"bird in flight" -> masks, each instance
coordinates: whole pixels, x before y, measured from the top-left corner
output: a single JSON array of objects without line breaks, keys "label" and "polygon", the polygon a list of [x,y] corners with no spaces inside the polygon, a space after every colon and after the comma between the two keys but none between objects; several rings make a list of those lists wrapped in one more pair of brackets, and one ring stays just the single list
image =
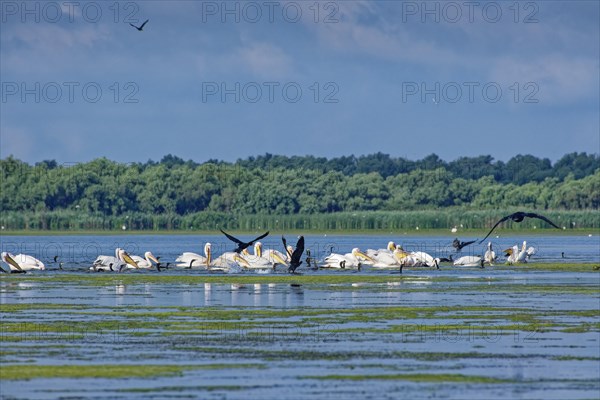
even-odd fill
[{"label": "bird in flight", "polygon": [[523,221],[525,217],[530,218],[535,218],[540,219],[548,223],[559,230],[561,228],[547,218],[541,215],[535,213],[521,212],[516,212],[504,217],[497,222],[492,228],[486,236],[479,243],[481,244],[494,230],[501,223],[510,219],[513,221],[518,223]]},{"label": "bird in flight", "polygon": [[300,235],[294,250],[290,255],[287,249],[287,244],[286,240],[282,235],[282,240],[284,247],[288,253],[290,257],[290,265],[287,272],[294,273],[297,268],[302,264],[301,258],[304,251],[304,237]]},{"label": "bird in flight", "polygon": [[139,26],[132,25],[134,24],[129,23],[129,25],[135,28],[139,31],[143,31],[144,26],[148,23],[149,19],[146,20],[146,21],[142,23],[142,25],[138,27]]},{"label": "bird in flight", "polygon": [[452,245],[456,250],[457,252],[461,251],[463,247],[467,246],[476,242],[476,240],[464,242],[462,242],[457,238],[455,238],[452,244]]},{"label": "bird in flight", "polygon": [[268,231],[264,234],[256,238],[249,242],[244,242],[232,236],[220,229],[221,232],[229,239],[238,245],[236,249],[234,249],[234,252],[238,253],[238,254],[250,246],[255,242],[269,235],[269,231]]}]

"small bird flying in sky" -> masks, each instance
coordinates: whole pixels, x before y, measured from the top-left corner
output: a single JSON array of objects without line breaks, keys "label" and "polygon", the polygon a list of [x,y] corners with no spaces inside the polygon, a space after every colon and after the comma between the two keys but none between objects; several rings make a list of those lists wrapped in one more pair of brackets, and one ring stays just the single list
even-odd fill
[{"label": "small bird flying in sky", "polygon": [[144,26],[148,23],[149,19],[146,20],[146,21],[142,23],[142,25],[138,27],[139,26],[132,25],[134,24],[129,23],[129,25],[135,28],[139,31],[143,31]]}]

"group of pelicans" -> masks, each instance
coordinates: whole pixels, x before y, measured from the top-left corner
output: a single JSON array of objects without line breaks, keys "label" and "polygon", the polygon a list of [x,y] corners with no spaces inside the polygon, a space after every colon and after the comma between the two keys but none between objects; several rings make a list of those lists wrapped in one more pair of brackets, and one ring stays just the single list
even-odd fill
[{"label": "group of pelicans", "polygon": [[[490,241],[483,256],[466,255],[455,259],[451,256],[439,258],[422,251],[405,251],[402,246],[390,241],[386,248],[361,250],[357,247],[347,254],[332,253],[319,261],[311,256],[311,250],[304,251],[304,238],[300,236],[295,248],[284,241],[284,252],[273,249],[264,249],[261,241],[241,242],[245,247],[221,254],[219,257],[213,258],[211,242],[204,245],[204,255],[192,252],[185,252],[178,256],[174,262],[162,263],[158,257],[148,250],[143,256],[131,255],[121,248],[116,248],[114,256],[99,255],[88,270],[98,272],[123,272],[129,270],[145,270],[154,269],[160,271],[164,269],[204,269],[209,271],[232,272],[247,270],[274,270],[285,268],[291,273],[295,273],[297,268],[302,264],[301,257],[304,252],[306,269],[360,269],[366,266],[376,269],[399,269],[401,273],[404,267],[434,267],[439,269],[441,263],[449,263],[455,266],[473,266],[483,268],[486,264],[492,266],[499,260]],[[14,255],[3,251],[2,260],[10,268],[10,272],[15,273],[46,269],[44,263],[29,255],[22,254]],[[506,262],[510,264],[526,262],[537,251],[524,241],[520,249],[517,245],[505,250]],[[455,240],[453,245],[458,253],[465,243]],[[54,262],[62,269],[55,256]],[[253,243],[253,252],[248,251]]]},{"label": "group of pelicans", "polygon": [[[269,231],[247,243],[221,230],[222,233],[237,246],[232,252],[225,252],[216,258],[212,258],[211,243],[205,243],[203,256],[189,251],[182,254],[172,263],[167,263],[163,266],[157,257],[147,251],[143,257],[129,255],[124,249],[116,248],[114,256],[100,255],[89,269],[97,272],[104,271],[121,272],[128,269],[140,270],[169,268],[172,264],[179,268],[204,268],[208,270],[229,272],[247,269],[275,269],[279,266],[287,267],[288,272],[293,273],[303,263],[301,259],[305,249],[303,236],[299,237],[295,248],[288,245],[283,236],[282,241],[285,253],[272,249],[263,250],[260,240],[268,236]],[[354,248],[351,253],[343,254],[331,253],[320,262],[311,256],[311,252],[307,248],[305,260],[308,268],[359,269],[366,264],[374,268],[399,268],[401,273],[404,267],[434,267],[439,269],[440,263],[446,262],[458,266],[478,266],[483,268],[486,263],[492,267],[498,258],[492,247],[492,243],[488,242],[487,250],[483,256],[463,256],[455,260],[451,256],[442,258],[433,256],[421,251],[406,252],[402,247],[390,241],[385,249],[369,249],[363,252],[358,248]],[[45,266],[41,261],[29,255],[22,254],[14,255],[4,251],[1,256],[3,262],[8,266],[11,273],[16,273],[34,270],[44,270]],[[520,250],[518,244],[504,251],[509,264],[525,262],[537,251],[524,241]],[[484,242],[498,225],[506,221],[521,222],[526,218],[536,218],[544,221],[556,228],[561,229],[546,217],[535,213],[518,211],[499,219],[480,243]],[[476,242],[476,240],[465,242],[455,239],[452,244],[458,253],[464,247]],[[254,244],[254,254],[249,253],[248,248]],[[57,255],[53,261],[57,263]],[[62,269],[62,263],[57,264]],[[1,268],[0,272],[7,272]]]},{"label": "group of pelicans", "polygon": [[[146,252],[143,258],[139,256],[131,256],[123,249],[117,247],[115,256],[99,256],[89,270],[118,272],[128,269],[155,269],[160,270],[170,268],[193,269],[205,269],[209,271],[232,272],[244,270],[273,270],[285,268],[291,273],[295,273],[297,268],[303,263],[300,259],[304,250],[304,239],[301,235],[295,248],[290,245],[284,245],[285,253],[274,249],[265,249],[260,241],[255,242],[252,254],[247,247],[237,251],[226,252],[214,259],[212,255],[212,244],[207,242],[204,246],[204,255],[192,252],[185,252],[178,256],[174,263],[169,262],[163,265],[152,252]],[[386,248],[362,250],[354,247],[350,253],[342,254],[332,252],[320,262],[311,256],[310,250],[306,250],[305,262],[308,269],[360,269],[365,266],[382,269],[393,269],[398,268],[401,272],[404,267],[434,267],[439,269],[441,263],[450,263],[455,266],[474,266],[483,268],[486,264],[492,266],[498,259],[490,241],[483,257],[468,255],[453,259],[452,255],[442,258],[433,256],[423,251],[408,252],[391,240]],[[525,263],[537,251],[532,247],[528,247],[525,240],[520,248],[516,245],[504,251],[507,264]]]}]

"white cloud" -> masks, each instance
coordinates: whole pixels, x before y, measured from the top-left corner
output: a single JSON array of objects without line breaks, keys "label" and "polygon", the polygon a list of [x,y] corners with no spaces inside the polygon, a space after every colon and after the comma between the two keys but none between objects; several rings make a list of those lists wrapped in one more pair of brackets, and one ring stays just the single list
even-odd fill
[{"label": "white cloud", "polygon": [[293,60],[283,49],[275,45],[264,42],[252,42],[248,40],[243,40],[244,44],[231,50],[224,54],[197,54],[193,59],[194,64],[197,72],[204,76],[212,76],[223,73],[234,75],[241,78],[250,75],[259,79],[269,80],[284,79],[294,73]]},{"label": "white cloud", "polygon": [[[538,98],[549,104],[562,104],[586,99],[597,94],[599,70],[597,59],[598,50],[590,44],[582,46],[582,27],[569,25],[558,26],[553,23],[515,24],[510,17],[498,24],[472,23],[401,23],[400,6],[387,9],[374,9],[375,5],[362,2],[343,2],[340,6],[340,24],[306,24],[316,32],[321,44],[339,53],[366,55],[372,60],[381,60],[395,62],[402,66],[409,65],[417,69],[425,81],[432,76],[459,76],[472,75],[472,81],[489,80],[500,83],[505,90],[517,81],[522,85],[528,82],[536,82],[540,89]],[[598,46],[592,31],[590,41]]]},{"label": "white cloud", "polygon": [[251,71],[258,76],[264,78],[280,78],[289,74],[292,70],[292,59],[280,48],[271,44],[265,43],[253,43],[236,50],[234,56],[243,67],[247,67]]},{"label": "white cloud", "polygon": [[599,83],[599,73],[597,61],[580,57],[569,57],[559,54],[553,54],[530,60],[519,59],[512,57],[504,57],[495,61],[490,73],[490,79],[497,82],[504,87],[508,87],[517,82],[521,87],[528,82],[534,82],[539,88],[539,94],[535,96],[540,99],[540,102],[551,104],[562,104],[589,98],[595,95],[597,96]]},{"label": "white cloud", "polygon": [[6,29],[2,36],[2,40],[3,46],[13,43],[23,43],[31,49],[42,52],[51,53],[70,51],[74,48],[80,46],[90,48],[99,42],[111,40],[111,32],[106,26],[99,24],[95,25],[91,24],[84,25],[78,29],[74,26],[64,27],[58,24],[49,23],[45,24],[24,24],[14,25],[12,29]]},{"label": "white cloud", "polygon": [[107,27],[100,25],[86,25],[80,28],[70,27],[64,27],[57,24],[19,24],[3,28],[0,43],[2,50],[2,68],[5,73],[10,72],[20,74],[28,73],[33,74],[46,73],[50,71],[57,71],[68,70],[74,67],[65,60],[72,60],[79,55],[86,56],[97,47],[98,43],[110,41],[112,36]]}]

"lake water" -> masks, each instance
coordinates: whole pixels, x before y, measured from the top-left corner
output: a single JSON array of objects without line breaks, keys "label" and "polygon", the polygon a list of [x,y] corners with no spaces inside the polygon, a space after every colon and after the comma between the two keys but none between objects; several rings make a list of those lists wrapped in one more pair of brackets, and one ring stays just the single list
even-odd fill
[{"label": "lake water", "polygon": [[[87,269],[81,267],[89,267],[98,255],[113,255],[116,247],[124,248],[131,255],[137,254],[142,256],[147,251],[152,251],[154,255],[161,257],[161,262],[174,261],[184,250],[203,254],[203,248],[206,241],[212,243],[213,258],[224,252],[233,250],[233,244],[221,235],[132,235],[70,236],[0,236],[0,249],[15,254],[24,253],[38,258],[51,267],[51,261],[57,254],[64,263],[64,268],[68,270]],[[322,259],[332,251],[338,253],[349,253],[355,246],[362,250],[384,248],[391,239],[408,251],[424,251],[435,257],[442,257],[455,252],[451,245],[453,237],[429,236],[379,236],[367,235],[363,236],[309,235],[305,237],[306,246],[316,258]],[[534,246],[537,251],[532,261],[545,262],[600,262],[600,234],[591,235],[584,234],[577,236],[515,236],[490,239],[496,252],[501,257],[501,250],[517,245],[521,247],[522,241],[527,241],[527,246]],[[487,243],[466,246],[460,255],[483,255],[487,247]],[[277,236],[269,236],[262,241],[265,249],[271,248],[283,251],[281,238]],[[288,236],[288,243],[295,245],[296,237]],[[251,239],[247,234],[240,239]],[[464,241],[475,238],[460,238]]]},{"label": "lake water", "polygon": [[[184,251],[202,252],[205,241],[212,242],[214,254],[233,249],[219,236],[174,235],[158,236],[1,236],[1,251],[31,254],[45,261],[48,271],[0,276],[1,327],[0,332],[0,363],[3,371],[20,371],[47,364],[59,377],[19,380],[0,372],[0,395],[4,398],[186,398],[243,399],[360,398],[575,399],[599,398],[600,392],[600,273],[592,268],[600,262],[600,239],[595,235],[493,238],[496,252],[526,240],[539,250],[528,265],[475,268],[406,269],[401,276],[396,270],[329,271],[299,269],[301,276],[289,276],[286,272],[219,274],[198,270],[176,270],[107,274],[89,273],[87,269],[99,254],[112,255],[116,246],[138,255],[149,249],[165,263]],[[344,253],[354,248],[383,248],[391,239],[408,250],[420,250],[438,256],[450,254],[452,237],[323,236],[306,236],[306,246],[320,259],[332,250]],[[126,371],[116,377],[102,374],[115,366],[126,366],[132,370],[155,366],[180,366],[183,370],[170,374],[138,376]],[[78,378],[69,373],[59,376],[65,364],[97,369],[97,373]],[[550,270],[535,268],[536,263],[592,264],[585,268]],[[484,244],[463,249],[463,255],[483,254]],[[265,248],[282,248],[278,237],[264,239]],[[64,264],[62,272],[50,261],[57,254]]]}]

